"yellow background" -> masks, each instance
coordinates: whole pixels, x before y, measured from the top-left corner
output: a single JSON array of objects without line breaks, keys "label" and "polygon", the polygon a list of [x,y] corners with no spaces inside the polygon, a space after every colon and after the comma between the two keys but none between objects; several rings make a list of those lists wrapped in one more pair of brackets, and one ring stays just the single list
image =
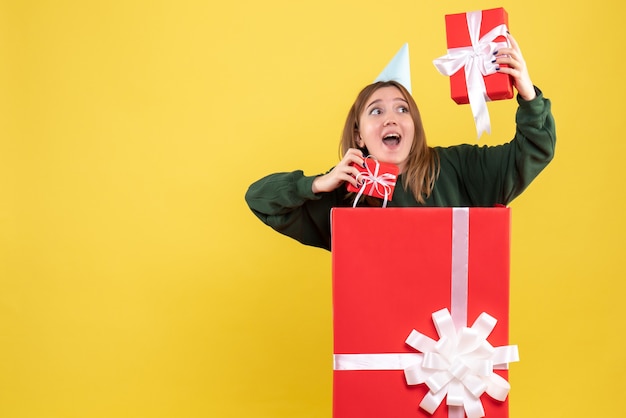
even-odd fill
[{"label": "yellow background", "polygon": [[[404,42],[409,42],[414,95],[421,109],[430,145],[476,142],[470,110],[449,100],[448,80],[435,71],[431,60],[445,53],[444,14],[503,6],[509,11],[511,31],[520,43],[534,81],[552,101],[559,138],[555,160],[513,205],[511,341],[520,346],[522,362],[512,365],[511,417],[580,417],[620,415],[626,374],[624,244],[625,235],[624,146],[623,7],[614,1],[579,2],[513,1],[232,1],[1,1],[0,5],[0,418],[130,417],[330,417],[332,332],[330,254],[279,235],[254,218],[242,199],[249,184],[269,172],[303,169],[310,175],[325,171],[337,162],[339,136],[346,111],[360,88],[374,79]],[[513,137],[515,102],[490,103],[493,134],[480,139],[483,144],[503,143]]]}]

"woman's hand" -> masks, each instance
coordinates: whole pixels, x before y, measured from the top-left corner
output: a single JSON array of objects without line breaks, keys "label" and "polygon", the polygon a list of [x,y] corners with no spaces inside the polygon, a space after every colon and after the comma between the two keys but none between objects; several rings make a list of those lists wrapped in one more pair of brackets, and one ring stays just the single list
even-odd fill
[{"label": "woman's hand", "polygon": [[312,190],[314,193],[329,192],[338,188],[345,182],[347,182],[358,188],[359,187],[356,178],[359,173],[359,170],[351,165],[353,163],[361,166],[364,164],[363,153],[357,149],[350,148],[339,163],[329,172],[325,175],[319,176],[313,181]]},{"label": "woman's hand", "polygon": [[498,72],[508,74],[513,77],[513,84],[522,98],[527,101],[535,98],[536,94],[534,86],[530,78],[526,64],[518,44],[512,35],[508,34],[508,38],[512,48],[502,48],[497,51],[496,60],[496,64],[506,64],[508,67],[499,66]]}]

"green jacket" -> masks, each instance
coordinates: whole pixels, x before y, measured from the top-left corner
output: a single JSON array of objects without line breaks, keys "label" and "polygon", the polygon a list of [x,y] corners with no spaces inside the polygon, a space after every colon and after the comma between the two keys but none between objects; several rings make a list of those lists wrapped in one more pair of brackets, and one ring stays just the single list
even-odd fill
[{"label": "green jacket", "polygon": [[[519,106],[516,115],[516,136],[508,143],[496,146],[460,145],[448,147],[434,147],[440,158],[440,173],[434,184],[434,189],[423,205],[417,202],[410,190],[403,188],[402,174],[397,179],[392,201],[388,202],[387,207],[410,207],[425,206],[448,207],[490,207],[496,205],[507,205],[524,190],[552,159],[555,151],[556,132],[550,103],[536,87],[537,97],[529,102],[517,96]],[[316,194],[312,193],[312,183],[316,176],[305,176],[302,170],[291,172],[271,174],[250,185],[245,197],[247,203],[255,215],[277,231],[293,238],[304,244],[324,248],[330,250],[330,208],[335,207],[352,207],[354,196],[348,197],[345,187],[340,187],[332,192]]]}]

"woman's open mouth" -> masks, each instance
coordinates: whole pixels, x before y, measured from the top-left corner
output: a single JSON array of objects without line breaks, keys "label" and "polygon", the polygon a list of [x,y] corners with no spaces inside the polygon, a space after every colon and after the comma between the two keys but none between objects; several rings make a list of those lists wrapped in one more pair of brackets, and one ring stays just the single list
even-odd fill
[{"label": "woman's open mouth", "polygon": [[388,146],[397,146],[399,143],[401,138],[399,134],[395,133],[391,133],[393,134],[388,134],[383,137],[383,143]]}]

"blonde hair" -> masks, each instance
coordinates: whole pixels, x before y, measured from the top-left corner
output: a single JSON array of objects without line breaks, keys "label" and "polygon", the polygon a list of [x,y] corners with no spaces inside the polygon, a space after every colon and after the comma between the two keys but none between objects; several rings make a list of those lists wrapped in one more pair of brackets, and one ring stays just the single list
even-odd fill
[{"label": "blonde hair", "polygon": [[[409,110],[414,123],[415,133],[405,169],[402,174],[404,188],[410,189],[418,203],[425,204],[425,199],[429,197],[433,190],[435,181],[439,174],[439,157],[436,151],[427,145],[424,131],[419,110],[412,96],[400,83],[393,81],[385,81],[371,84],[365,87],[358,95],[348,114],[340,143],[341,156],[345,155],[349,148],[359,148],[358,143],[359,118],[372,94],[377,90],[384,87],[397,87],[408,104]],[[363,151],[367,156],[367,150]]]}]

